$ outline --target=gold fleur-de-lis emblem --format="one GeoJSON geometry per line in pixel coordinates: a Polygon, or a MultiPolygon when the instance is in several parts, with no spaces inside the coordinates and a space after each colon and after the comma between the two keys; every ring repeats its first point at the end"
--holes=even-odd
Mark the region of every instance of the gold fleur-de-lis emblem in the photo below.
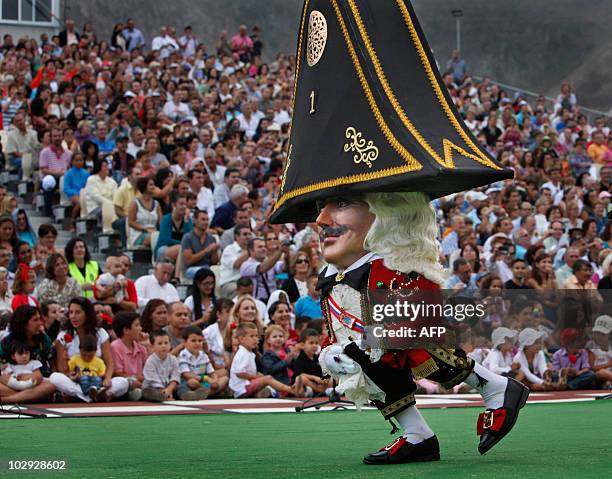
{"type": "Polygon", "coordinates": [[[338,272],[335,278],[336,283],[337,282],[341,282],[344,279],[345,275],[345,273],[343,272],[338,272]]]}
{"type": "Polygon", "coordinates": [[[349,141],[344,145],[344,152],[354,152],[353,160],[356,164],[365,163],[370,169],[372,166],[372,162],[378,158],[379,154],[379,149],[374,145],[372,140],[367,141],[362,137],[362,133],[357,131],[354,127],[350,126],[346,128],[345,135],[349,141]]]}

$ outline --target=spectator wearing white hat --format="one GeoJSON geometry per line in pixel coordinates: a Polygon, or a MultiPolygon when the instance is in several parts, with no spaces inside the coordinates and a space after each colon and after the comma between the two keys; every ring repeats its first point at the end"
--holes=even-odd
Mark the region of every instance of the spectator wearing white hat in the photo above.
{"type": "Polygon", "coordinates": [[[513,361],[511,351],[516,341],[517,331],[504,327],[499,327],[492,331],[492,347],[490,353],[483,362],[483,366],[495,373],[506,377],[510,377],[520,381],[524,377],[520,370],[520,364],[513,361]]]}
{"type": "Polygon", "coordinates": [[[523,383],[532,390],[550,390],[552,386],[552,372],[547,366],[544,352],[541,341],[545,333],[532,328],[525,328],[518,334],[519,349],[512,361],[519,364],[521,373],[524,375],[523,383]]]}
{"type": "Polygon", "coordinates": [[[595,372],[598,382],[603,383],[604,388],[609,389],[612,385],[612,349],[610,343],[610,333],[612,330],[612,317],[605,315],[601,315],[596,320],[592,330],[592,340],[587,345],[591,370],[595,372]]]}

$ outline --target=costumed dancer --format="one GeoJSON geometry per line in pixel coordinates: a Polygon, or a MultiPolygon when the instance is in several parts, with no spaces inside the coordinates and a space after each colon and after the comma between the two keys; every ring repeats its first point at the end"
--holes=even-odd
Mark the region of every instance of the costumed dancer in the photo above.
{"type": "Polygon", "coordinates": [[[511,430],[528,396],[528,389],[516,381],[492,373],[468,358],[462,349],[454,347],[431,347],[401,350],[366,347],[361,335],[372,322],[367,292],[374,290],[438,290],[444,281],[444,271],[438,261],[436,216],[429,199],[512,178],[512,171],[504,170],[480,145],[465,126],[447,93],[409,1],[345,0],[305,0],[299,35],[293,115],[286,168],[271,222],[317,222],[321,229],[323,254],[329,265],[320,275],[321,302],[331,343],[325,346],[320,357],[322,367],[339,381],[338,390],[358,403],[374,402],[386,420],[397,419],[405,433],[387,446],[363,458],[368,465],[440,460],[438,440],[415,406],[415,378],[426,378],[450,388],[464,381],[482,394],[486,410],[478,417],[479,450],[483,455],[511,430]]]}

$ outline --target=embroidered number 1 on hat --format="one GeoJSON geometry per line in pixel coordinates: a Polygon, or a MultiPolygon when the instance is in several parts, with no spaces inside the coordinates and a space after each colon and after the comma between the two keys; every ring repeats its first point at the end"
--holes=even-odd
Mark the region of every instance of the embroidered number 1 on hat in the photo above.
{"type": "Polygon", "coordinates": [[[309,96],[310,98],[310,109],[309,114],[311,114],[311,115],[315,113],[315,92],[316,91],[312,90],[309,96]]]}

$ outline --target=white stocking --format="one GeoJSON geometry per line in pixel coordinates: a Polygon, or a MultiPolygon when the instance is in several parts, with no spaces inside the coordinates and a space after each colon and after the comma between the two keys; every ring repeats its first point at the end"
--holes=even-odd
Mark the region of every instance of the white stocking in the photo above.
{"type": "Polygon", "coordinates": [[[477,390],[484,400],[485,408],[490,409],[497,409],[503,406],[505,391],[508,383],[508,379],[492,372],[476,362],[473,371],[464,381],[477,390]]]}
{"type": "Polygon", "coordinates": [[[405,432],[403,435],[411,444],[417,444],[435,435],[434,434],[425,421],[416,406],[412,406],[395,415],[395,417],[405,432]]]}

